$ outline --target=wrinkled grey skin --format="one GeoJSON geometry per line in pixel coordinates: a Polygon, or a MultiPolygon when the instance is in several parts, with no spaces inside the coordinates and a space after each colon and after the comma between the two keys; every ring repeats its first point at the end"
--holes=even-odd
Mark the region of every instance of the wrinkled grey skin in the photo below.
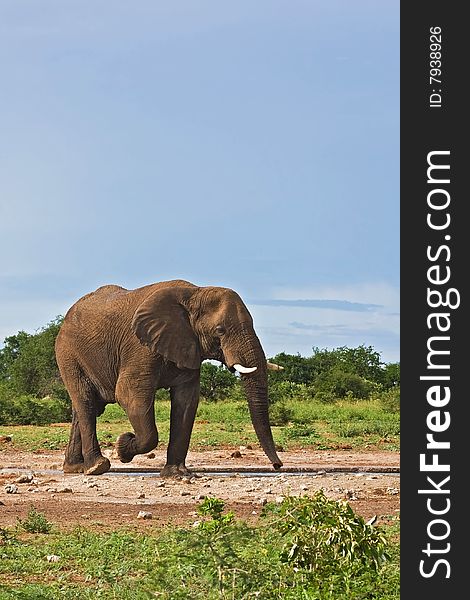
{"type": "Polygon", "coordinates": [[[277,455],[269,423],[266,358],[253,326],[252,317],[241,299],[232,289],[217,287],[198,287],[186,281],[176,280],[152,284],[132,291],[113,285],[104,286],[78,300],[67,313],[56,341],[56,356],[61,375],[72,401],[73,414],[70,436],[63,468],[67,473],[82,472],[91,475],[102,474],[110,469],[109,460],[102,456],[96,434],[96,417],[103,413],[106,404],[117,402],[126,412],[134,431],[121,434],[115,444],[120,461],[129,463],[136,454],[145,453],[155,448],[158,442],[154,411],[154,395],[157,388],[170,388],[171,405],[170,434],[166,463],[161,476],[180,477],[190,474],[185,465],[191,434],[199,399],[200,365],[204,359],[216,359],[232,370],[234,364],[257,368],[255,372],[241,376],[245,388],[254,429],[266,454],[276,470],[283,465],[277,455]]]}

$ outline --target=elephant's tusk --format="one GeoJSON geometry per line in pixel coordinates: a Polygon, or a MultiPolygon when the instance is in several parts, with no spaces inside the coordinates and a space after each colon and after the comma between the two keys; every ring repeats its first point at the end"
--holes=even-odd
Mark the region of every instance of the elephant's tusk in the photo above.
{"type": "Polygon", "coordinates": [[[271,362],[267,361],[267,369],[270,370],[278,371],[279,370],[284,370],[284,367],[271,362]]]}
{"type": "Polygon", "coordinates": [[[238,364],[234,364],[233,367],[235,369],[239,372],[245,374],[251,373],[255,371],[257,369],[256,365],[255,367],[246,367],[242,365],[238,364]]]}

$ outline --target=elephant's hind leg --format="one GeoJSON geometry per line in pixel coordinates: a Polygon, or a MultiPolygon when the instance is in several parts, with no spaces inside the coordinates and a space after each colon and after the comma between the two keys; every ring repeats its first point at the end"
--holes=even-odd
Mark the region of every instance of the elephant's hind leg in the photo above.
{"type": "Polygon", "coordinates": [[[72,421],[69,440],[65,454],[65,459],[63,465],[63,469],[64,473],[80,473],[84,471],[84,460],[82,452],[82,445],[80,431],[76,411],[73,409],[72,416],[72,421]]]}
{"type": "Polygon", "coordinates": [[[91,383],[83,374],[79,366],[75,364],[66,370],[62,369],[61,373],[72,401],[73,414],[69,445],[65,453],[64,472],[83,472],[88,475],[98,475],[106,472],[111,468],[108,458],[102,456],[96,433],[96,416],[100,413],[97,401],[97,394],[91,383]]]}

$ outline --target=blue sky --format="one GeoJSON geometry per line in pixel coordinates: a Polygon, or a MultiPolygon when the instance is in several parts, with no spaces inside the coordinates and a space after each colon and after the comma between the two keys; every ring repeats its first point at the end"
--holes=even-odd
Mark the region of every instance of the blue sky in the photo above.
{"type": "Polygon", "coordinates": [[[1,0],[0,17],[0,341],[22,329],[32,333],[68,308],[77,298],[103,284],[115,283],[131,289],[159,280],[183,278],[199,285],[219,285],[235,289],[246,300],[267,355],[283,351],[310,356],[313,347],[372,345],[385,362],[399,361],[399,1],[333,0],[181,1],[1,0]]]}

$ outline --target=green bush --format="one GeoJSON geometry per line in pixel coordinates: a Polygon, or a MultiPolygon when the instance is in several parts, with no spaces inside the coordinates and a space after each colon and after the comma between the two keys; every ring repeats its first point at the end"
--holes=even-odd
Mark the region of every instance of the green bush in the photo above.
{"type": "Polygon", "coordinates": [[[272,509],[278,518],[274,523],[285,539],[280,559],[295,569],[302,570],[313,580],[320,582],[325,578],[340,575],[345,579],[369,570],[378,571],[388,557],[386,550],[386,539],[381,529],[367,524],[361,516],[356,515],[350,505],[345,501],[330,500],[325,495],[321,489],[311,497],[287,497],[279,507],[272,509]]]}
{"type": "Polygon", "coordinates": [[[225,399],[229,391],[237,382],[237,377],[222,365],[215,365],[209,362],[205,362],[201,365],[200,376],[200,393],[202,398],[209,401],[215,401],[225,399]]]}
{"type": "Polygon", "coordinates": [[[320,390],[316,392],[314,396],[314,400],[318,402],[327,404],[328,403],[333,403],[337,401],[337,399],[333,393],[330,391],[320,390]]]}
{"type": "Polygon", "coordinates": [[[286,425],[292,420],[293,416],[293,410],[286,406],[285,402],[280,401],[269,406],[269,414],[270,424],[273,426],[281,426],[286,425]]]}
{"type": "Polygon", "coordinates": [[[384,409],[388,412],[395,413],[400,412],[400,386],[390,388],[379,395],[379,400],[384,409]]]}
{"type": "Polygon", "coordinates": [[[17,527],[29,533],[41,533],[45,534],[50,533],[53,524],[49,522],[43,513],[38,512],[33,506],[29,511],[27,516],[25,520],[18,519],[17,527]]]}
{"type": "Polygon", "coordinates": [[[287,381],[274,381],[269,384],[269,401],[273,404],[280,401],[290,400],[292,399],[309,401],[313,399],[314,395],[314,391],[312,387],[303,384],[287,381]]]}
{"type": "Polygon", "coordinates": [[[317,391],[325,391],[330,393],[337,398],[352,398],[365,399],[370,398],[371,394],[381,389],[380,385],[374,382],[370,381],[355,373],[343,370],[339,368],[335,368],[323,374],[317,381],[315,386],[317,391]]]}
{"type": "Polygon", "coordinates": [[[289,427],[284,430],[284,435],[289,439],[296,440],[300,438],[306,441],[306,438],[309,438],[308,442],[312,443],[312,438],[317,438],[320,436],[318,434],[312,426],[305,424],[298,423],[294,423],[289,427]]]}
{"type": "Polygon", "coordinates": [[[60,422],[71,422],[71,408],[69,403],[61,399],[48,397],[42,398],[38,398],[32,395],[23,395],[17,396],[13,395],[11,391],[2,394],[0,390],[0,425],[43,425],[60,422]]]}

